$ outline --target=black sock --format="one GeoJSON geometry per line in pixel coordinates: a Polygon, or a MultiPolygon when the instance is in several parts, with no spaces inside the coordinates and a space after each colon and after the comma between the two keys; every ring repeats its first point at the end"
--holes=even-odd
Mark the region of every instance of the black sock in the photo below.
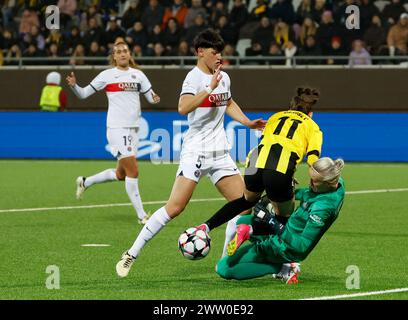
{"type": "Polygon", "coordinates": [[[251,202],[246,200],[244,196],[240,198],[230,202],[225,205],[213,215],[210,219],[205,222],[209,228],[211,230],[227,222],[242,212],[253,207],[257,202],[251,202]]]}
{"type": "Polygon", "coordinates": [[[275,216],[277,221],[284,225],[286,225],[287,221],[288,221],[289,217],[286,217],[279,215],[276,214],[275,216]]]}

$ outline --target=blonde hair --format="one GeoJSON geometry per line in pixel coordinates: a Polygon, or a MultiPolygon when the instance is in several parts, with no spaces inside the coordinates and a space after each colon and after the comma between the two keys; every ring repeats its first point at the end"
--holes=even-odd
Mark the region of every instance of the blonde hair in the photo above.
{"type": "MultiPolygon", "coordinates": [[[[112,51],[109,57],[109,62],[111,66],[117,66],[116,62],[113,57],[115,52],[115,47],[120,46],[118,45],[123,45],[127,47],[129,51],[130,52],[130,49],[127,43],[123,41],[123,38],[118,38],[115,42],[113,46],[112,51]]],[[[130,55],[129,66],[133,68],[139,68],[139,66],[134,60],[131,54],[131,52],[130,55]]]]}
{"type": "Polygon", "coordinates": [[[317,173],[321,181],[325,182],[330,185],[335,186],[338,182],[341,175],[341,172],[345,164],[343,160],[341,159],[332,160],[331,158],[327,157],[323,157],[314,162],[311,167],[315,173],[317,173]]]}

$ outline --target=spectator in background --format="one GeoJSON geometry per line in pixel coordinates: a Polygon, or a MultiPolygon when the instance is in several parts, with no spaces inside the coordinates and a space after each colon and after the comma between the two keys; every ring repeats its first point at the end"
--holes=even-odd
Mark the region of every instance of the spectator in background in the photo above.
{"type": "Polygon", "coordinates": [[[78,44],[82,44],[83,40],[80,35],[80,31],[78,27],[74,26],[73,28],[72,26],[70,33],[62,38],[62,45],[63,55],[69,56],[72,55],[74,48],[76,48],[78,44]]]}
{"type": "Polygon", "coordinates": [[[68,28],[74,23],[72,20],[76,12],[77,8],[77,1],[75,0],[59,0],[57,4],[58,7],[60,12],[60,22],[62,27],[64,28],[68,28]]]}
{"type": "Polygon", "coordinates": [[[189,8],[185,18],[184,24],[184,28],[187,30],[194,25],[195,25],[196,17],[200,15],[201,16],[205,19],[207,14],[207,13],[206,9],[202,6],[202,0],[192,0],[191,5],[191,7],[189,8]]]}
{"type": "Polygon", "coordinates": [[[220,16],[227,16],[228,14],[228,10],[225,6],[224,2],[218,0],[215,4],[210,10],[209,23],[210,25],[215,26],[218,22],[220,16]]]}
{"type": "Polygon", "coordinates": [[[137,20],[134,24],[132,29],[128,31],[127,37],[126,38],[127,42],[133,45],[139,45],[144,49],[147,45],[148,41],[148,37],[147,33],[144,28],[142,22],[138,21],[137,20]]]}
{"type": "Polygon", "coordinates": [[[17,1],[13,0],[5,0],[3,4],[1,9],[3,17],[3,26],[6,28],[10,28],[14,29],[15,20],[14,19],[17,15],[18,10],[17,1]]]}
{"type": "Polygon", "coordinates": [[[259,26],[255,31],[254,34],[252,38],[252,42],[261,44],[262,49],[262,53],[265,54],[267,53],[269,48],[270,44],[274,38],[274,34],[273,27],[271,24],[270,19],[265,16],[261,18],[259,26]]]}
{"type": "Polygon", "coordinates": [[[176,20],[180,26],[184,26],[186,16],[188,12],[188,9],[184,2],[184,0],[173,0],[173,3],[171,7],[166,7],[164,12],[163,21],[163,26],[162,24],[163,29],[167,27],[168,25],[168,21],[172,18],[176,19],[176,20]]]}
{"type": "Polygon", "coordinates": [[[149,0],[149,4],[145,9],[142,15],[141,21],[146,29],[147,30],[148,34],[152,32],[155,25],[162,25],[164,13],[164,8],[159,4],[158,0],[149,0]]]}
{"type": "Polygon", "coordinates": [[[137,21],[141,21],[143,11],[142,4],[142,0],[130,0],[128,9],[125,11],[122,17],[121,25],[126,31],[131,28],[132,28],[135,22],[137,21]]]}
{"type": "MultiPolygon", "coordinates": [[[[167,52],[165,48],[162,43],[158,42],[154,44],[152,50],[152,54],[151,56],[155,58],[160,58],[165,57],[167,56],[167,52]]],[[[162,60],[154,59],[153,61],[149,61],[149,64],[154,65],[166,65],[171,64],[171,61],[169,60],[162,60]]]]}
{"type": "Polygon", "coordinates": [[[154,26],[154,27],[148,38],[148,43],[147,47],[153,50],[154,50],[154,45],[157,43],[161,43],[162,45],[165,41],[164,39],[165,37],[161,30],[161,24],[158,24],[154,26]]]}
{"type": "Polygon", "coordinates": [[[98,42],[101,46],[105,46],[106,44],[105,35],[104,31],[101,26],[99,26],[96,19],[91,17],[88,21],[88,30],[84,33],[83,38],[83,43],[86,47],[90,47],[90,44],[94,41],[98,42]]]}
{"type": "Polygon", "coordinates": [[[88,57],[105,58],[105,59],[86,60],[86,64],[95,65],[107,65],[108,61],[106,58],[106,54],[100,47],[98,43],[99,42],[93,41],[91,44],[87,54],[88,57]]]}
{"type": "MultiPolygon", "coordinates": [[[[310,35],[306,37],[304,44],[300,49],[298,55],[301,56],[311,56],[309,57],[321,56],[321,50],[314,37],[314,36],[310,35]]],[[[297,59],[297,64],[306,65],[316,65],[321,64],[321,60],[319,59],[297,59]]]]}
{"type": "Polygon", "coordinates": [[[401,0],[392,0],[392,2],[384,7],[382,14],[383,19],[390,25],[396,24],[398,21],[401,15],[406,12],[406,11],[401,0]]]}
{"type": "Polygon", "coordinates": [[[369,53],[364,47],[364,43],[360,40],[355,40],[353,43],[353,49],[350,53],[349,58],[349,66],[360,65],[370,65],[372,64],[371,57],[369,53]]]}
{"type": "Polygon", "coordinates": [[[230,13],[229,18],[231,25],[235,30],[239,31],[242,26],[244,26],[248,19],[249,14],[246,6],[243,0],[234,0],[234,3],[232,9],[230,13]]]}
{"type": "Polygon", "coordinates": [[[194,39],[197,34],[201,32],[207,28],[207,24],[205,18],[202,14],[198,14],[195,18],[194,20],[194,24],[186,30],[186,35],[185,37],[187,41],[190,45],[192,44],[194,39]]]}
{"type": "Polygon", "coordinates": [[[70,60],[69,63],[69,64],[74,65],[84,65],[86,64],[84,59],[85,57],[85,49],[83,45],[82,44],[78,44],[74,50],[70,60]]]}
{"type": "Polygon", "coordinates": [[[177,56],[187,57],[191,57],[191,59],[188,59],[184,60],[184,64],[187,65],[191,65],[196,64],[196,59],[193,53],[193,51],[189,44],[186,40],[182,40],[179,44],[177,54],[177,56]]]}
{"type": "Polygon", "coordinates": [[[60,60],[60,51],[57,43],[51,43],[47,46],[46,50],[47,62],[48,65],[65,65],[66,63],[66,61],[60,60]]]}
{"type": "MultiPolygon", "coordinates": [[[[382,22],[379,16],[377,15],[373,15],[371,25],[369,26],[365,32],[363,39],[367,46],[367,48],[371,55],[377,55],[379,52],[380,47],[386,43],[386,33],[383,27],[382,26],[382,22]]],[[[388,56],[388,51],[387,54],[388,56]]]]}
{"type": "Polygon", "coordinates": [[[293,30],[289,27],[289,25],[282,21],[281,21],[277,23],[276,23],[273,36],[274,36],[274,41],[282,47],[286,45],[289,41],[293,41],[294,39],[294,34],[293,30]]]}
{"type": "Polygon", "coordinates": [[[278,0],[272,5],[270,13],[270,18],[274,21],[278,21],[280,20],[285,22],[290,25],[294,22],[295,18],[295,14],[293,6],[291,0],[278,0]]]}
{"type": "Polygon", "coordinates": [[[308,17],[312,18],[314,14],[315,10],[313,6],[312,0],[302,0],[297,9],[295,17],[295,22],[301,25],[303,24],[305,18],[308,17]]]}
{"type": "Polygon", "coordinates": [[[271,65],[284,65],[285,63],[285,59],[280,59],[284,57],[284,55],[280,47],[276,42],[272,42],[270,45],[269,50],[267,55],[268,57],[272,57],[279,58],[279,59],[268,60],[268,64],[271,65]]]}
{"type": "Polygon", "coordinates": [[[228,17],[227,15],[221,15],[218,19],[218,20],[215,26],[215,30],[220,34],[226,44],[229,44],[236,45],[236,44],[238,40],[238,34],[235,28],[232,27],[229,22],[228,17]]]}
{"type": "Polygon", "coordinates": [[[5,50],[9,50],[12,46],[17,44],[18,42],[14,35],[14,32],[10,29],[4,29],[2,33],[2,40],[0,49],[5,50]]]}
{"type": "Polygon", "coordinates": [[[52,43],[58,44],[62,43],[62,36],[59,30],[53,29],[51,30],[50,31],[48,36],[45,40],[45,44],[48,45],[49,45],[52,43]]]}
{"type": "Polygon", "coordinates": [[[116,39],[120,37],[124,38],[126,35],[125,31],[119,26],[117,22],[116,17],[112,16],[111,16],[106,29],[104,36],[106,43],[109,49],[112,49],[116,39]]]}
{"type": "Polygon", "coordinates": [[[223,66],[225,66],[232,65],[230,66],[236,65],[237,61],[235,59],[231,59],[231,57],[238,57],[239,55],[234,46],[230,44],[227,43],[224,48],[223,53],[222,51],[223,62],[223,66]]]}
{"type": "Polygon", "coordinates": [[[32,43],[36,45],[39,50],[43,51],[45,48],[45,41],[44,37],[40,32],[39,28],[37,26],[33,25],[30,30],[29,33],[26,33],[23,38],[24,41],[28,43],[32,43]]]}
{"type": "Polygon", "coordinates": [[[326,3],[326,0],[315,0],[315,3],[313,13],[313,20],[320,24],[323,13],[328,10],[328,7],[326,3]]]}
{"type": "Polygon", "coordinates": [[[60,73],[54,71],[47,74],[46,80],[46,84],[43,88],[41,94],[39,105],[41,109],[41,111],[52,112],[62,111],[66,111],[67,100],[67,96],[66,94],[60,85],[61,77],[60,73]]]}
{"type": "MultiPolygon", "coordinates": [[[[262,57],[263,53],[263,51],[262,47],[260,43],[253,40],[251,42],[251,47],[247,48],[245,51],[245,56],[248,57],[262,57]]],[[[262,65],[264,61],[260,60],[245,59],[243,62],[248,65],[262,65]]]]}
{"type": "Polygon", "coordinates": [[[144,51],[141,45],[137,44],[136,44],[132,47],[132,51],[131,55],[133,58],[133,59],[137,60],[138,58],[142,58],[144,55],[144,51]]]}
{"type": "Polygon", "coordinates": [[[102,19],[101,15],[98,11],[96,5],[91,5],[85,10],[87,11],[82,12],[80,20],[79,29],[80,27],[81,32],[86,32],[86,31],[88,27],[88,22],[90,18],[92,18],[96,19],[97,25],[101,26],[102,24],[102,19]]]}
{"type": "Polygon", "coordinates": [[[371,26],[372,20],[374,16],[379,16],[380,12],[377,6],[375,6],[372,0],[360,0],[361,2],[359,7],[360,9],[360,28],[362,29],[363,33],[371,26]]]}
{"type": "Polygon", "coordinates": [[[177,48],[183,35],[183,30],[178,23],[177,19],[175,18],[170,18],[167,20],[167,24],[164,33],[163,42],[165,46],[167,51],[172,55],[176,55],[177,51],[177,48]]]}
{"type": "Polygon", "coordinates": [[[399,20],[397,24],[396,24],[390,28],[387,37],[387,44],[389,49],[389,53],[392,57],[395,52],[395,48],[397,47],[404,52],[408,51],[407,50],[408,34],[408,13],[402,13],[399,20]]]}
{"type": "Polygon", "coordinates": [[[20,34],[25,34],[30,32],[32,26],[35,26],[39,28],[40,24],[38,15],[37,14],[34,10],[25,9],[22,14],[20,22],[19,31],[20,34]]]}
{"type": "Polygon", "coordinates": [[[305,16],[305,17],[301,26],[299,34],[299,42],[302,47],[306,44],[306,38],[310,36],[316,37],[315,36],[317,32],[317,27],[316,23],[312,20],[311,16],[305,16]]]}
{"type": "MultiPolygon", "coordinates": [[[[24,50],[23,54],[23,58],[39,58],[44,57],[44,52],[40,51],[35,44],[32,43],[28,45],[28,47],[24,50]]],[[[24,64],[27,65],[41,65],[46,63],[43,60],[39,61],[35,59],[36,60],[30,60],[24,61],[24,64]]]]}
{"type": "Polygon", "coordinates": [[[297,47],[296,46],[293,42],[289,40],[283,46],[284,54],[286,58],[285,66],[290,66],[294,65],[293,59],[292,58],[296,55],[297,51],[297,47]]]}
{"type": "Polygon", "coordinates": [[[251,11],[249,16],[249,20],[252,21],[260,21],[262,17],[267,16],[265,17],[270,17],[271,15],[270,9],[268,5],[268,0],[256,0],[256,5],[251,11]]]}
{"type": "Polygon", "coordinates": [[[22,53],[20,48],[17,44],[13,44],[7,52],[4,62],[5,65],[18,65],[19,63],[18,58],[19,60],[22,56],[22,53]]]}
{"type": "Polygon", "coordinates": [[[338,38],[340,35],[340,31],[338,27],[334,22],[333,18],[332,13],[331,11],[325,11],[322,15],[321,22],[318,28],[316,35],[316,39],[319,44],[320,44],[322,52],[323,55],[327,55],[329,50],[331,41],[333,37],[337,36],[338,38]]]}
{"type": "MultiPolygon", "coordinates": [[[[331,43],[327,53],[328,56],[336,57],[337,56],[346,56],[349,54],[348,53],[344,48],[341,41],[341,37],[335,36],[331,39],[331,43]]],[[[347,63],[347,60],[341,59],[337,59],[329,58],[325,61],[327,65],[343,65],[347,63]]]]}

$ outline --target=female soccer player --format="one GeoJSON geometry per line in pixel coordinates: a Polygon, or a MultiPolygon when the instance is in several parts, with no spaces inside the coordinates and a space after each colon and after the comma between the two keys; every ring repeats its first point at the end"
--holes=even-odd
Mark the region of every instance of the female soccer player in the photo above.
{"type": "Polygon", "coordinates": [[[249,239],[253,240],[253,243],[240,248],[234,241],[229,249],[228,256],[221,259],[217,264],[216,271],[222,278],[243,280],[263,276],[267,274],[272,274],[288,283],[297,283],[299,270],[296,263],[304,260],[316,245],[323,235],[337,218],[341,209],[344,200],[345,192],[344,180],[340,176],[345,163],[340,158],[334,161],[327,157],[323,157],[312,164],[309,169],[310,187],[296,190],[296,200],[300,200],[299,206],[290,217],[285,226],[279,223],[271,212],[266,209],[259,211],[257,215],[250,215],[242,216],[238,221],[237,233],[242,242],[249,239]]]}
{"type": "MultiPolygon", "coordinates": [[[[229,201],[239,198],[243,194],[244,184],[237,168],[229,153],[229,146],[224,128],[224,114],[226,113],[235,120],[252,129],[263,129],[266,123],[263,119],[250,120],[245,116],[238,105],[232,98],[230,90],[230,78],[225,72],[221,71],[221,53],[225,45],[219,34],[210,29],[206,29],[195,37],[194,44],[198,58],[197,64],[188,74],[183,83],[178,106],[179,114],[188,115],[189,128],[183,142],[179,167],[170,197],[166,205],[155,212],[141,231],[132,247],[123,254],[121,259],[116,266],[117,274],[121,277],[127,276],[134,261],[148,241],[154,236],[170,221],[179,215],[187,205],[201,177],[207,175],[221,194],[229,201]]],[[[235,232],[235,227],[231,232],[233,236],[235,232]]]]}
{"type": "Polygon", "coordinates": [[[319,127],[312,119],[312,108],[319,99],[320,95],[317,89],[306,87],[301,87],[296,89],[296,95],[291,99],[290,110],[279,112],[270,117],[263,132],[260,144],[248,154],[244,178],[246,188],[240,198],[226,204],[205,223],[197,227],[208,232],[228,221],[232,225],[238,218],[238,214],[253,207],[258,201],[265,190],[267,198],[271,201],[279,222],[285,223],[292,212],[295,204],[294,200],[293,185],[294,174],[297,166],[306,155],[308,164],[312,165],[320,156],[322,141],[322,133],[319,127]]]}
{"type": "Polygon", "coordinates": [[[108,169],[89,177],[78,177],[76,181],[77,186],[76,195],[79,200],[86,189],[95,184],[112,181],[125,180],[126,191],[136,211],[140,224],[146,224],[148,217],[143,208],[138,185],[138,166],[136,158],[138,147],[138,135],[140,116],[140,92],[144,95],[148,102],[154,104],[160,102],[160,98],[152,89],[150,82],[143,72],[139,69],[131,56],[127,43],[118,40],[114,45],[110,59],[112,68],[103,71],[93,79],[89,85],[83,88],[78,85],[73,71],[66,79],[68,84],[78,98],[84,99],[96,92],[104,89],[108,98],[107,133],[107,138],[112,155],[118,160],[116,169],[108,169]]]}

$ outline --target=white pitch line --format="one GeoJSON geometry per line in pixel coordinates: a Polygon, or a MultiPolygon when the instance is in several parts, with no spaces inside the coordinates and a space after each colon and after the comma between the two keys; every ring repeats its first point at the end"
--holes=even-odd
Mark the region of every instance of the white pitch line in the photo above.
{"type": "MultiPolygon", "coordinates": [[[[67,206],[55,207],[33,208],[11,209],[6,209],[0,210],[0,213],[27,212],[45,211],[62,210],[84,209],[103,208],[111,207],[130,206],[132,203],[113,203],[111,204],[90,205],[82,206],[67,206]]],[[[394,189],[384,189],[370,190],[350,191],[345,193],[349,195],[359,194],[382,193],[400,192],[404,192],[408,191],[408,188],[398,188],[394,189]]],[[[215,201],[219,201],[226,200],[223,198],[208,198],[204,199],[191,199],[190,202],[200,202],[215,201]]],[[[167,202],[167,200],[162,201],[151,201],[143,202],[144,205],[163,204],[167,202]]]]}
{"type": "MultiPolygon", "coordinates": [[[[14,209],[10,209],[0,210],[0,213],[24,212],[46,211],[59,210],[85,209],[100,208],[114,207],[127,206],[131,206],[131,203],[114,203],[112,204],[89,205],[83,206],[69,206],[55,207],[33,208],[14,209]]],[[[208,198],[206,199],[191,199],[190,202],[200,202],[215,201],[226,200],[223,198],[208,198]]],[[[149,201],[143,202],[144,205],[163,204],[167,202],[167,200],[162,201],[149,201]]]]}
{"type": "Polygon", "coordinates": [[[108,247],[112,245],[108,244],[83,244],[80,246],[85,247],[108,247]]]}
{"type": "Polygon", "coordinates": [[[408,288],[396,288],[398,289],[394,289],[379,291],[375,291],[359,293],[352,294],[348,294],[332,296],[327,296],[310,298],[300,299],[298,300],[331,300],[348,298],[359,297],[375,295],[380,295],[387,294],[404,292],[408,292],[408,288]]]}

